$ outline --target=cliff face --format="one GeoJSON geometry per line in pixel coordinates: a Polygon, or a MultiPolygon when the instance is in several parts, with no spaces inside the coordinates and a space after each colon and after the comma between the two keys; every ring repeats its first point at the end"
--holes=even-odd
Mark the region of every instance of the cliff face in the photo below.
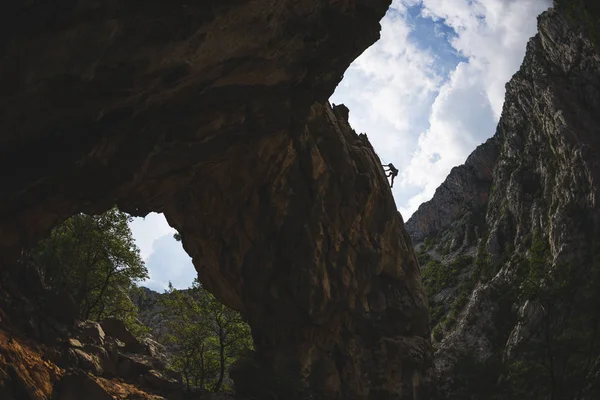
{"type": "Polygon", "coordinates": [[[434,325],[435,364],[439,374],[440,398],[479,398],[590,399],[598,396],[600,350],[597,345],[599,328],[596,307],[600,285],[598,277],[600,234],[600,210],[597,203],[600,186],[600,59],[598,35],[600,9],[595,2],[556,2],[554,8],[540,16],[537,35],[530,40],[522,67],[507,85],[506,100],[496,135],[474,152],[465,165],[454,170],[430,202],[423,205],[407,223],[423,266],[423,278],[429,292],[434,325]],[[482,157],[482,150],[491,146],[498,150],[487,150],[478,166],[473,169],[473,160],[482,157]],[[481,181],[474,170],[486,177],[481,181]],[[470,219],[480,213],[482,218],[470,219]]]}
{"type": "MultiPolygon", "coordinates": [[[[452,225],[463,220],[467,226],[472,227],[477,224],[476,220],[484,211],[487,203],[492,182],[492,175],[500,150],[497,138],[491,138],[479,147],[469,156],[464,165],[454,167],[445,181],[436,191],[432,200],[422,204],[406,224],[406,228],[414,242],[422,242],[425,238],[434,236],[446,230],[452,225]]],[[[456,237],[455,246],[462,244],[463,236],[467,243],[472,242],[475,232],[463,232],[460,237],[456,237]]],[[[452,230],[458,233],[460,229],[455,226],[452,230]]]]}
{"type": "Polygon", "coordinates": [[[365,137],[360,137],[348,126],[346,107],[331,108],[326,102],[351,61],[378,38],[379,22],[390,0],[214,1],[191,3],[158,1],[138,4],[86,1],[47,4],[15,2],[4,11],[0,49],[0,163],[5,171],[0,202],[0,253],[4,263],[14,260],[23,246],[28,246],[54,225],[77,212],[99,213],[114,205],[136,216],[157,210],[182,234],[184,248],[192,257],[202,283],[226,304],[241,311],[252,327],[258,353],[238,370],[238,392],[250,396],[268,388],[279,374],[296,380],[302,388],[328,399],[421,399],[429,358],[427,302],[421,286],[418,266],[410,242],[375,153],[365,137]]]}

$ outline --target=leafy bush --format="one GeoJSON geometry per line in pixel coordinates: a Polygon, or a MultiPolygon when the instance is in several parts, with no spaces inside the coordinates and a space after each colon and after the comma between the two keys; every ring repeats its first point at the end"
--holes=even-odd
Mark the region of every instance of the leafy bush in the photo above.
{"type": "Polygon", "coordinates": [[[472,264],[473,258],[469,256],[462,256],[457,258],[450,264],[446,265],[439,261],[434,259],[431,259],[424,268],[422,274],[422,279],[426,287],[427,293],[430,298],[441,291],[445,287],[452,285],[456,282],[456,277],[460,274],[463,269],[472,264]]]}
{"type": "Polygon", "coordinates": [[[460,284],[459,295],[450,307],[435,302],[434,296],[447,287],[453,286],[457,284],[457,279],[464,269],[467,268],[473,264],[473,257],[467,255],[463,255],[454,259],[452,262],[446,265],[437,260],[432,259],[428,262],[423,271],[422,277],[430,302],[430,307],[431,323],[434,327],[434,337],[442,338],[441,327],[451,327],[456,321],[458,313],[467,303],[469,294],[472,289],[472,285],[468,283],[460,284]],[[450,311],[448,315],[446,314],[449,307],[450,311]]]}

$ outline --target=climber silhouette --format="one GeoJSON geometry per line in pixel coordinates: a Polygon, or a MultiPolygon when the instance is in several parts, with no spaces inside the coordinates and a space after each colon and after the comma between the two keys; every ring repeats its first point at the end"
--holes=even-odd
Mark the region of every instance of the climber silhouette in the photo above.
{"type": "Polygon", "coordinates": [[[392,188],[393,187],[394,179],[398,174],[399,171],[396,169],[392,163],[390,163],[386,165],[382,165],[384,168],[384,172],[388,172],[390,173],[385,176],[387,177],[391,177],[391,181],[390,188],[392,188]],[[386,166],[389,169],[385,170],[386,166]]]}

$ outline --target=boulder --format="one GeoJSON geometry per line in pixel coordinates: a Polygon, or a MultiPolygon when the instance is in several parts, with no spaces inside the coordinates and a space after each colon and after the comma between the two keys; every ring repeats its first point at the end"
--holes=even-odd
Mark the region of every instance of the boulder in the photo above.
{"type": "Polygon", "coordinates": [[[177,381],[178,382],[182,382],[183,380],[181,373],[178,372],[168,368],[163,371],[162,372],[168,377],[177,381]]]}
{"type": "Polygon", "coordinates": [[[141,340],[141,341],[145,348],[145,354],[160,360],[166,363],[167,362],[166,349],[162,344],[150,338],[145,338],[141,340]]]}
{"type": "Polygon", "coordinates": [[[129,352],[138,353],[146,352],[147,349],[145,344],[144,344],[131,333],[122,320],[113,317],[102,320],[101,327],[107,335],[117,339],[124,343],[125,347],[125,351],[129,352]]]}
{"type": "Polygon", "coordinates": [[[0,399],[5,400],[38,400],[42,394],[36,388],[34,384],[27,379],[27,377],[20,373],[18,366],[10,365],[0,366],[0,399]]]}
{"type": "Polygon", "coordinates": [[[102,365],[102,361],[97,355],[89,354],[81,349],[76,348],[72,348],[68,350],[69,354],[69,359],[76,360],[76,366],[83,370],[88,371],[98,376],[102,375],[104,371],[102,365]]]}
{"type": "Polygon", "coordinates": [[[141,376],[141,384],[146,387],[164,392],[171,392],[179,390],[182,388],[182,384],[176,380],[169,377],[165,374],[159,371],[155,370],[151,370],[145,374],[141,376]]]}
{"type": "Polygon", "coordinates": [[[57,384],[55,392],[55,400],[114,400],[112,396],[107,393],[99,384],[86,373],[82,371],[77,371],[66,374],[57,384]]]}
{"type": "Polygon", "coordinates": [[[147,374],[150,370],[155,369],[151,358],[137,354],[120,354],[119,361],[117,368],[117,375],[125,379],[132,380],[137,380],[142,375],[147,374]]]}
{"type": "Polygon", "coordinates": [[[118,375],[118,370],[117,372],[121,352],[124,352],[124,343],[112,337],[108,336],[106,338],[104,347],[107,352],[109,368],[105,370],[105,373],[109,375],[118,375]]]}
{"type": "Polygon", "coordinates": [[[85,344],[84,351],[89,354],[98,358],[102,367],[103,373],[104,375],[115,376],[117,369],[118,358],[111,357],[108,350],[104,347],[93,345],[85,344]]]}
{"type": "Polygon", "coordinates": [[[104,331],[99,323],[92,321],[82,321],[77,324],[77,328],[78,332],[77,339],[84,343],[89,343],[99,345],[103,345],[106,336],[104,331]]]}
{"type": "Polygon", "coordinates": [[[40,342],[48,346],[52,346],[59,345],[63,340],[69,336],[69,334],[66,327],[49,318],[40,318],[37,326],[38,338],[40,342]]]}

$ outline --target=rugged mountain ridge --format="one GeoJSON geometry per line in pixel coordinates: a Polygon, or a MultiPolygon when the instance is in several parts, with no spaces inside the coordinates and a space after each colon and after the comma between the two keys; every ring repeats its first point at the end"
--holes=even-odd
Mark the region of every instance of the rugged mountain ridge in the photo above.
{"type": "MultiPolygon", "coordinates": [[[[444,182],[436,191],[432,200],[422,204],[406,223],[406,228],[414,242],[422,242],[425,238],[437,235],[459,221],[466,219],[465,225],[477,226],[476,220],[484,211],[487,204],[492,181],[492,175],[500,150],[499,141],[495,138],[491,138],[481,145],[469,156],[464,164],[453,168],[444,182]]],[[[466,243],[472,242],[475,232],[464,232],[466,243]]],[[[461,244],[460,237],[455,237],[455,247],[461,244]]],[[[458,233],[459,229],[456,228],[452,230],[458,233]]]]}
{"type": "Polygon", "coordinates": [[[137,217],[152,211],[163,212],[169,222],[181,234],[183,246],[192,258],[202,284],[226,304],[241,312],[251,326],[257,352],[240,369],[235,389],[243,396],[280,395],[274,383],[292,378],[300,389],[327,399],[422,399],[430,365],[427,305],[414,252],[376,154],[364,136],[357,135],[347,123],[347,108],[326,103],[350,63],[378,38],[381,20],[391,0],[284,0],[175,2],[162,0],[147,3],[82,1],[12,3],[3,10],[0,52],[0,164],[4,170],[14,172],[3,177],[0,201],[0,257],[4,265],[15,261],[24,246],[28,246],[61,221],[77,212],[100,213],[115,205],[137,217]]]}
{"type": "Polygon", "coordinates": [[[553,8],[538,18],[538,34],[530,40],[522,66],[507,85],[506,98],[498,129],[492,139],[499,153],[489,152],[479,167],[487,178],[481,186],[472,171],[472,162],[490,142],[480,146],[463,166],[454,169],[432,200],[420,207],[407,223],[423,268],[423,277],[429,293],[434,326],[433,337],[441,398],[484,398],[589,399],[598,397],[600,351],[596,345],[598,326],[593,304],[597,304],[600,233],[600,209],[597,202],[600,186],[600,68],[599,33],[600,9],[597,3],[556,1],[553,8]]]}

